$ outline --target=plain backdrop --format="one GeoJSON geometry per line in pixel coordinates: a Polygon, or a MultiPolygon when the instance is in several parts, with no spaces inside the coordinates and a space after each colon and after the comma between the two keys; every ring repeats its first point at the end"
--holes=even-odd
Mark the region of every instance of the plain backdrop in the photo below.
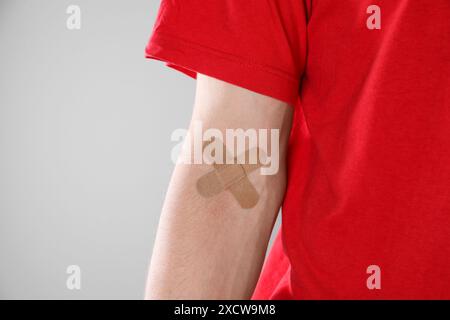
{"type": "Polygon", "coordinates": [[[194,98],[195,80],[166,67],[163,63],[144,59],[144,49],[151,32],[159,5],[158,0],[41,0],[0,0],[0,299],[142,299],[144,290],[146,274],[164,196],[172,169],[171,150],[176,144],[169,139],[176,128],[187,128],[194,98]],[[70,290],[66,287],[67,269],[71,264],[81,267],[81,290],[70,290]],[[81,9],[81,30],[68,30],[66,8],[77,4],[81,9]]]}

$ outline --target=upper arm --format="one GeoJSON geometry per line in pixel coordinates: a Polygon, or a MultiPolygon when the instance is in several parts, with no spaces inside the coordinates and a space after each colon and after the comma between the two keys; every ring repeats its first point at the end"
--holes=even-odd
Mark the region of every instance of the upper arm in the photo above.
{"type": "Polygon", "coordinates": [[[227,129],[235,129],[254,130],[259,132],[263,129],[267,129],[269,134],[275,131],[279,132],[280,155],[284,156],[292,119],[293,108],[284,102],[207,76],[199,75],[197,82],[196,96],[191,124],[195,121],[202,121],[204,131],[209,128],[216,128],[223,131],[227,129]]]}
{"type": "MultiPolygon", "coordinates": [[[[190,128],[191,149],[190,156],[196,152],[194,139],[199,139],[198,130],[199,123],[202,130],[203,146],[211,137],[205,133],[210,129],[214,129],[213,135],[219,134],[225,149],[225,153],[232,154],[235,158],[256,149],[267,157],[262,170],[256,170],[248,175],[248,179],[260,191],[262,201],[271,201],[271,207],[279,205],[284,194],[286,165],[286,154],[293,113],[293,108],[286,103],[204,75],[198,75],[196,96],[190,128]],[[271,196],[265,195],[268,190],[271,196]]],[[[212,170],[213,166],[207,164],[196,168],[189,168],[189,170],[212,170]]],[[[248,164],[251,159],[242,159],[248,164]]],[[[226,154],[220,160],[226,161],[226,154]]],[[[202,157],[207,158],[206,150],[202,157]]],[[[226,205],[235,205],[235,201],[226,205]]],[[[259,205],[266,206],[267,202],[259,205]]],[[[236,158],[234,163],[239,162],[236,158]]]]}

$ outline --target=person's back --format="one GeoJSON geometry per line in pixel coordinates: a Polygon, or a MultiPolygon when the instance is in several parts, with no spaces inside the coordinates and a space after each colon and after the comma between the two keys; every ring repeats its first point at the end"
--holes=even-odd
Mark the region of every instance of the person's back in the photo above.
{"type": "MultiPolygon", "coordinates": [[[[376,1],[354,0],[279,0],[219,1],[179,0],[164,1],[152,38],[147,48],[147,56],[165,61],[191,75],[198,72],[284,103],[294,112],[288,145],[286,151],[286,192],[277,197],[283,198],[282,227],[253,294],[254,299],[335,299],[450,298],[450,146],[450,2],[446,0],[380,0],[376,1]]],[[[251,282],[244,291],[249,292],[254,287],[253,274],[242,282],[251,282]]],[[[284,189],[285,183],[267,185],[274,190],[284,189]]],[[[242,290],[230,297],[245,297],[242,290]]],[[[152,291],[156,281],[150,281],[148,290],[152,291]]],[[[165,268],[175,260],[165,260],[165,268]]],[[[237,110],[251,107],[241,104],[237,110]]],[[[162,270],[162,263],[153,269],[162,270]]],[[[240,264],[241,257],[232,263],[240,264]]]]}

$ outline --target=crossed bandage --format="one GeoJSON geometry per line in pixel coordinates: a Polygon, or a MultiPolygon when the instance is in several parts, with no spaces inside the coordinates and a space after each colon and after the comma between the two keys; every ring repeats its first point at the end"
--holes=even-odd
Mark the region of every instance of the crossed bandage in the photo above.
{"type": "MultiPolygon", "coordinates": [[[[239,163],[243,155],[234,158],[232,163],[219,163],[213,162],[213,166],[214,170],[209,172],[198,179],[196,186],[199,193],[204,197],[212,197],[223,191],[229,191],[238,202],[242,208],[247,209],[254,207],[259,200],[259,195],[256,189],[250,181],[248,175],[252,172],[263,166],[261,159],[264,155],[259,148],[254,148],[257,150],[246,151],[244,155],[244,163],[239,163]],[[245,163],[248,158],[249,160],[251,151],[256,152],[257,156],[257,160],[255,164],[245,163]]],[[[224,151],[225,159],[227,159],[230,155],[225,146],[221,143],[224,151]]],[[[204,143],[203,147],[203,151],[211,142],[204,143]]]]}

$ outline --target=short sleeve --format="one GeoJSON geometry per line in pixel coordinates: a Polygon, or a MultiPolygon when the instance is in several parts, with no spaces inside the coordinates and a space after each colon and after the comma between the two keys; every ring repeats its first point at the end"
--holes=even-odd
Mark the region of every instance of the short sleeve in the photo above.
{"type": "Polygon", "coordinates": [[[300,79],[303,72],[306,52],[306,35],[307,15],[304,0],[162,0],[157,19],[149,42],[146,48],[146,57],[164,61],[170,66],[193,77],[200,73],[294,105],[298,97],[300,79]]]}

